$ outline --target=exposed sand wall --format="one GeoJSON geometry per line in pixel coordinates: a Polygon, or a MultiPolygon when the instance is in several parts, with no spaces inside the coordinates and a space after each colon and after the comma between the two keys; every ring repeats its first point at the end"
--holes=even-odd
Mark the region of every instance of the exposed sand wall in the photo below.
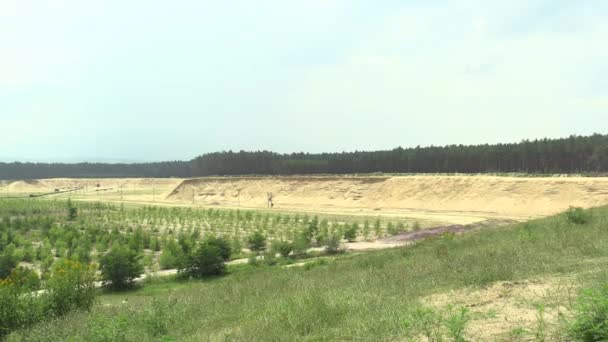
{"type": "Polygon", "coordinates": [[[91,198],[98,200],[122,200],[124,188],[124,201],[205,205],[259,208],[267,207],[267,193],[273,193],[275,208],[314,211],[385,214],[421,213],[425,212],[436,216],[443,212],[452,215],[470,215],[482,217],[502,216],[520,218],[550,215],[564,210],[571,206],[591,207],[608,204],[608,178],[574,177],[558,177],[536,178],[488,176],[449,176],[419,175],[388,177],[375,176],[361,177],[339,176],[261,177],[211,177],[190,179],[162,178],[86,179],[49,179],[14,181],[1,189],[3,193],[39,193],[77,187],[89,189],[77,195],[84,199],[91,198]],[[95,191],[97,183],[102,190],[114,189],[100,193],[95,191]]]}
{"type": "Polygon", "coordinates": [[[265,207],[267,202],[267,192],[273,193],[275,206],[279,208],[363,208],[402,209],[434,211],[475,212],[494,213],[521,217],[550,215],[564,210],[571,206],[592,207],[608,203],[608,178],[568,177],[534,178],[486,176],[422,176],[380,177],[266,177],[262,178],[246,177],[211,177],[185,180],[167,196],[166,200],[189,202],[193,200],[198,204],[235,206],[239,204],[246,207],[265,207]]]}
{"type": "Polygon", "coordinates": [[[55,189],[64,189],[80,187],[85,188],[92,189],[96,188],[99,183],[99,189],[117,189],[122,188],[127,189],[158,188],[159,196],[166,196],[177,186],[183,181],[183,179],[171,178],[110,178],[88,179],[56,178],[52,179],[24,180],[14,181],[8,184],[8,191],[18,193],[24,193],[51,192],[55,189]]]}

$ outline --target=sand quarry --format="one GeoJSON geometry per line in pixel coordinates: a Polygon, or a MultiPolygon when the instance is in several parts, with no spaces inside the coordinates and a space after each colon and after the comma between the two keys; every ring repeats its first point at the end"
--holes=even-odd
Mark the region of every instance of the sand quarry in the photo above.
{"type": "Polygon", "coordinates": [[[590,207],[608,204],[608,178],[592,177],[529,177],[416,175],[387,177],[379,176],[296,176],[274,177],[210,177],[187,179],[168,178],[160,179],[133,178],[119,179],[47,179],[5,182],[0,185],[0,196],[15,196],[80,188],[76,191],[55,195],[49,197],[71,196],[77,199],[179,205],[254,208],[266,209],[268,192],[273,194],[274,210],[362,215],[408,217],[442,223],[465,224],[491,219],[509,219],[522,220],[554,214],[573,206],[590,207]]]}

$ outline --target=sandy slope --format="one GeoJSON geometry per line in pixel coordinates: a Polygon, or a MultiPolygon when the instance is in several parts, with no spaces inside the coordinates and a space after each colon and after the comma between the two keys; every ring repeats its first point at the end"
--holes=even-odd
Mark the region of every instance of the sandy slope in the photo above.
{"type": "Polygon", "coordinates": [[[219,206],[253,208],[265,208],[267,204],[267,193],[273,193],[275,209],[360,215],[405,216],[417,219],[439,222],[464,224],[476,222],[488,218],[508,218],[523,219],[554,214],[571,206],[589,207],[608,204],[608,178],[566,177],[524,178],[526,177],[417,175],[392,177],[374,176],[359,177],[343,176],[244,177],[210,177],[190,179],[164,178],[90,179],[46,179],[22,181],[14,181],[0,188],[1,194],[19,194],[50,192],[59,189],[83,187],[78,193],[70,194],[73,198],[94,200],[123,201],[175,205],[219,206]]]}
{"type": "Polygon", "coordinates": [[[183,179],[171,178],[106,178],[84,179],[58,178],[53,179],[25,180],[14,181],[8,184],[8,191],[12,193],[23,193],[52,192],[54,189],[83,188],[90,192],[96,189],[109,189],[118,190],[122,188],[125,191],[136,189],[134,190],[150,189],[154,188],[158,189],[159,197],[165,197],[178,185],[183,181],[183,179]]]}
{"type": "Polygon", "coordinates": [[[516,217],[545,216],[564,210],[571,206],[591,207],[608,203],[608,178],[570,177],[535,178],[486,176],[421,176],[379,177],[273,177],[255,178],[213,177],[184,180],[176,189],[167,196],[167,200],[190,202],[194,199],[197,204],[256,207],[266,207],[267,192],[273,193],[275,208],[331,208],[347,210],[358,208],[389,210],[404,210],[430,212],[461,212],[516,217]]]}

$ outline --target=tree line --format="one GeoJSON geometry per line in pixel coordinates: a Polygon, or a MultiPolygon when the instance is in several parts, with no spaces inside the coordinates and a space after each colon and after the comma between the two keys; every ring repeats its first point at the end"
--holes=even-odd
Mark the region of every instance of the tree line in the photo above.
{"type": "Polygon", "coordinates": [[[23,163],[0,163],[0,179],[26,179],[64,177],[82,178],[111,177],[191,177],[217,175],[284,175],[307,174],[344,174],[381,172],[388,173],[510,173],[517,172],[535,174],[564,173],[608,173],[608,135],[595,134],[590,136],[571,136],[567,138],[527,140],[517,143],[470,145],[457,145],[404,148],[399,147],[392,150],[310,154],[306,153],[281,154],[269,151],[239,152],[227,151],[204,154],[189,161],[178,161],[130,164],[85,163],[75,164],[23,163]]]}

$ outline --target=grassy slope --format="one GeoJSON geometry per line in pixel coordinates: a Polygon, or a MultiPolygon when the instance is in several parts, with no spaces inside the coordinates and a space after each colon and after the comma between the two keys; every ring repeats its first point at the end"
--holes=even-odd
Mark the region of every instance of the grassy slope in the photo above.
{"type": "Polygon", "coordinates": [[[592,210],[593,218],[590,224],[573,225],[562,215],[507,227],[471,233],[461,236],[433,239],[414,246],[354,256],[346,256],[311,268],[297,267],[291,268],[242,266],[223,278],[188,282],[160,281],[146,285],[143,289],[126,293],[101,295],[100,303],[92,312],[75,314],[39,325],[30,330],[13,333],[10,340],[99,340],[162,340],[200,340],[292,341],[297,340],[401,340],[406,333],[403,321],[417,307],[422,296],[468,286],[480,286],[503,280],[515,280],[542,275],[571,273],[588,267],[601,258],[608,256],[608,207],[592,210]]]}

